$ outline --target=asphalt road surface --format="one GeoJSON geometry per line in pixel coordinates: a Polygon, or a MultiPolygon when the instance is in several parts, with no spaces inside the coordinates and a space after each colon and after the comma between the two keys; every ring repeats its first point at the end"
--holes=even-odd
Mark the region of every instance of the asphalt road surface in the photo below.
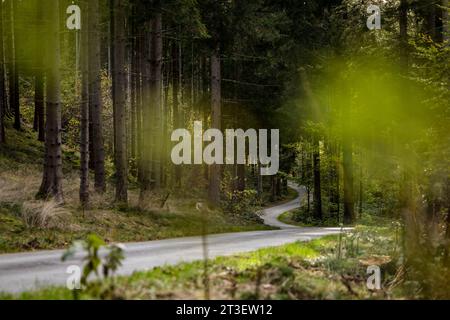
{"type": "MultiPolygon", "coordinates": [[[[206,240],[208,251],[208,257],[227,256],[256,250],[265,247],[278,246],[298,241],[305,241],[331,234],[340,233],[340,228],[301,228],[285,224],[277,220],[278,216],[285,212],[299,207],[301,198],[305,195],[303,189],[291,186],[298,191],[299,195],[295,200],[269,208],[263,210],[261,214],[266,224],[280,228],[279,230],[259,231],[222,234],[207,236],[206,240]]],[[[32,290],[53,285],[65,285],[68,278],[67,268],[72,265],[82,266],[83,253],[78,253],[71,259],[65,262],[60,261],[64,250],[54,250],[37,252],[0,255],[0,292],[16,293],[27,290],[32,290]]],[[[128,275],[136,271],[143,271],[157,266],[170,265],[203,259],[202,238],[198,236],[136,243],[126,243],[125,248],[125,259],[117,274],[122,275],[128,275]]]]}

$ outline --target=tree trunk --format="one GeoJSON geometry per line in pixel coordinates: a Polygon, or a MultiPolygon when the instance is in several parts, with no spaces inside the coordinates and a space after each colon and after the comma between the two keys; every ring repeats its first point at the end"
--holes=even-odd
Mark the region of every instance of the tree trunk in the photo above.
{"type": "Polygon", "coordinates": [[[358,207],[359,211],[358,211],[360,219],[362,217],[363,209],[363,189],[362,172],[362,168],[360,168],[359,186],[359,205],[358,207]]]}
{"type": "Polygon", "coordinates": [[[143,157],[144,153],[143,148],[143,127],[142,123],[143,97],[144,96],[143,89],[144,78],[143,75],[143,71],[145,67],[144,58],[145,54],[144,45],[144,38],[142,28],[138,28],[137,35],[137,57],[136,57],[138,68],[136,88],[136,143],[137,171],[137,175],[138,181],[142,186],[143,178],[143,157]]]}
{"type": "Polygon", "coordinates": [[[80,181],[79,196],[81,205],[84,209],[88,205],[89,199],[89,63],[88,59],[89,55],[88,45],[89,47],[88,32],[88,23],[85,23],[90,19],[88,12],[89,2],[86,0],[82,4],[83,12],[85,12],[81,33],[81,78],[82,76],[81,86],[80,121],[80,181]]]}
{"type": "Polygon", "coordinates": [[[126,16],[126,9],[124,0],[113,0],[113,37],[114,41],[113,54],[113,95],[114,123],[114,151],[116,175],[116,195],[115,197],[117,202],[126,204],[128,200],[127,189],[127,157],[126,144],[127,140],[126,135],[126,79],[125,62],[126,40],[125,26],[126,16]]]}
{"type": "MultiPolygon", "coordinates": [[[[135,160],[137,155],[137,133],[136,129],[137,105],[138,77],[139,69],[137,56],[137,25],[135,21],[135,16],[137,12],[136,6],[133,6],[132,10],[132,14],[129,19],[131,27],[131,59],[130,94],[131,94],[130,101],[131,102],[130,109],[130,144],[131,142],[130,154],[131,158],[135,160]]],[[[137,3],[135,0],[133,4],[137,3]]]]}
{"type": "Polygon", "coordinates": [[[320,147],[319,142],[317,137],[314,137],[313,148],[314,148],[313,153],[313,182],[314,180],[313,207],[314,211],[313,212],[315,219],[320,220],[322,219],[322,204],[321,183],[321,179],[320,156],[320,147]]]}
{"type": "MultiPolygon", "coordinates": [[[[444,188],[446,196],[445,195],[444,202],[444,206],[446,210],[447,214],[446,223],[446,237],[447,241],[450,241],[450,178],[448,177],[447,177],[445,182],[445,186],[444,188]]],[[[447,245],[447,251],[449,251],[450,249],[449,245],[448,247],[447,245]]]]}
{"type": "Polygon", "coordinates": [[[106,190],[104,160],[104,143],[103,132],[102,109],[101,84],[101,63],[100,38],[99,0],[89,0],[88,13],[89,17],[88,21],[89,39],[88,53],[89,59],[89,101],[90,127],[92,132],[90,132],[92,145],[90,149],[92,152],[91,156],[94,170],[94,187],[97,192],[102,193],[106,190]]]}
{"type": "Polygon", "coordinates": [[[9,7],[10,25],[8,26],[10,29],[10,44],[9,53],[11,61],[10,60],[9,77],[9,103],[10,107],[13,112],[14,116],[14,123],[13,127],[17,130],[21,129],[20,115],[19,92],[19,80],[18,73],[19,73],[17,57],[17,38],[18,38],[16,26],[17,24],[15,20],[14,15],[15,11],[17,11],[17,1],[9,0],[9,7]]]}
{"type": "MultiPolygon", "coordinates": [[[[219,46],[218,44],[217,46],[213,51],[211,57],[211,103],[212,111],[211,120],[212,118],[211,128],[221,129],[221,66],[219,46]]],[[[210,167],[209,188],[208,192],[209,200],[213,205],[219,205],[220,201],[220,193],[221,171],[221,166],[218,164],[212,164],[210,167]]]]}
{"type": "Polygon", "coordinates": [[[448,0],[442,0],[442,5],[443,9],[442,14],[442,26],[443,40],[448,42],[450,39],[449,19],[449,9],[450,9],[448,0]]]}
{"type": "MultiPolygon", "coordinates": [[[[164,68],[162,84],[162,91],[163,95],[162,104],[162,114],[161,118],[162,126],[162,150],[161,154],[162,156],[162,160],[160,168],[161,172],[161,181],[162,187],[167,187],[168,177],[168,165],[170,160],[169,153],[169,121],[170,117],[169,96],[169,90],[171,79],[170,72],[171,64],[167,64],[164,68]]],[[[170,56],[170,52],[164,51],[165,57],[170,56]]]]}
{"type": "Polygon", "coordinates": [[[353,151],[351,139],[345,136],[343,146],[343,176],[344,198],[344,224],[352,224],[354,221],[354,197],[353,174],[353,151]]]}
{"type": "Polygon", "coordinates": [[[437,41],[438,41],[437,22],[437,8],[435,3],[433,2],[429,2],[431,3],[427,3],[427,5],[425,8],[426,12],[425,13],[425,22],[424,24],[425,30],[424,30],[427,35],[431,37],[432,40],[437,41]]]}
{"type": "MultiPolygon", "coordinates": [[[[4,126],[4,118],[6,111],[6,99],[4,71],[4,56],[3,33],[3,22],[4,21],[0,21],[0,143],[5,143],[6,141],[4,126]]],[[[3,2],[0,2],[0,18],[3,20],[3,2]]]]}
{"type": "Polygon", "coordinates": [[[408,7],[407,0],[400,0],[399,14],[400,36],[400,51],[401,65],[403,70],[406,70],[408,65],[408,34],[407,30],[408,16],[408,7]]]}
{"type": "Polygon", "coordinates": [[[151,90],[151,69],[150,62],[151,58],[150,53],[150,34],[148,30],[150,29],[151,25],[149,21],[145,22],[142,40],[142,100],[141,109],[142,107],[142,130],[141,139],[142,143],[141,162],[141,192],[143,194],[151,190],[152,186],[152,146],[153,139],[152,136],[153,133],[152,128],[152,109],[150,104],[151,96],[150,92],[151,90]]]}
{"type": "MultiPolygon", "coordinates": [[[[181,128],[181,118],[179,104],[179,98],[180,76],[180,71],[179,67],[180,63],[179,50],[179,46],[178,42],[174,42],[172,46],[172,91],[173,97],[172,95],[173,105],[173,116],[174,128],[177,129],[181,128]]],[[[174,169],[175,187],[181,187],[182,168],[180,165],[175,165],[174,169]]]]}
{"type": "Polygon", "coordinates": [[[42,66],[40,63],[35,73],[35,94],[34,101],[35,103],[36,129],[38,132],[38,141],[45,141],[45,113],[44,115],[45,110],[44,103],[45,103],[44,99],[44,76],[42,70],[42,66]]]}
{"type": "Polygon", "coordinates": [[[151,22],[151,47],[150,59],[151,57],[150,66],[150,104],[152,109],[153,131],[151,139],[153,139],[152,158],[152,171],[153,187],[160,188],[161,184],[161,162],[162,140],[161,115],[161,85],[162,63],[162,14],[157,12],[151,22]]]}
{"type": "Polygon", "coordinates": [[[246,187],[246,174],[245,165],[243,164],[237,164],[237,190],[240,191],[244,191],[246,187]]]}
{"type": "Polygon", "coordinates": [[[259,161],[258,160],[257,169],[256,167],[257,183],[257,188],[258,196],[261,200],[262,199],[263,191],[263,177],[261,174],[261,165],[259,161]]]}
{"type": "Polygon", "coordinates": [[[270,201],[272,202],[276,201],[276,181],[277,177],[274,175],[270,177],[271,189],[271,194],[270,201]]]}
{"type": "Polygon", "coordinates": [[[46,121],[44,171],[42,182],[38,196],[44,198],[53,197],[57,203],[64,203],[62,185],[62,161],[61,138],[61,113],[60,90],[60,75],[59,71],[60,57],[60,41],[59,18],[59,1],[53,0],[46,3],[46,10],[48,17],[48,27],[46,43],[46,78],[47,82],[46,89],[46,121]]]}
{"type": "Polygon", "coordinates": [[[309,217],[310,213],[310,209],[311,211],[310,204],[311,192],[311,188],[309,187],[305,188],[307,189],[307,213],[309,217]]]}

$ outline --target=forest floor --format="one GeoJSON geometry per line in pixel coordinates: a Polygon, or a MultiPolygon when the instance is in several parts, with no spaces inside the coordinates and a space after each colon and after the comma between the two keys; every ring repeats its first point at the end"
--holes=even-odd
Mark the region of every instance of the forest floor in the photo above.
{"type": "Polygon", "coordinates": [[[183,263],[175,266],[158,267],[146,272],[137,272],[130,276],[110,278],[101,282],[92,282],[74,298],[73,292],[61,287],[54,287],[32,292],[25,292],[18,295],[2,295],[1,299],[175,299],[202,299],[206,297],[213,299],[401,299],[409,297],[406,284],[402,282],[402,274],[399,270],[397,232],[393,225],[386,223],[377,226],[358,225],[354,231],[326,237],[308,242],[299,242],[278,247],[265,248],[254,252],[227,257],[221,257],[208,261],[207,286],[205,286],[204,262],[183,263]],[[376,265],[381,268],[381,290],[369,290],[367,286],[367,267],[376,265]]]}
{"type": "MultiPolygon", "coordinates": [[[[139,202],[139,192],[136,186],[131,185],[129,193],[129,207],[123,208],[112,205],[114,196],[110,180],[107,192],[103,195],[92,193],[89,210],[81,210],[78,203],[78,192],[79,180],[78,176],[79,158],[77,152],[63,147],[64,192],[66,204],[60,208],[55,203],[35,200],[35,195],[40,186],[44,146],[36,140],[35,133],[25,131],[19,133],[14,130],[8,130],[8,143],[0,147],[0,253],[5,253],[47,249],[65,248],[75,240],[86,238],[87,234],[95,233],[107,242],[136,242],[202,234],[202,226],[200,214],[195,208],[195,203],[202,200],[199,196],[191,194],[170,196],[162,209],[159,204],[167,194],[156,195],[145,203],[139,202]]],[[[218,233],[273,229],[259,221],[250,220],[237,216],[231,217],[219,210],[210,212],[208,230],[210,234],[218,233]]],[[[287,196],[278,201],[292,200],[297,195],[292,189],[287,196]]]]}

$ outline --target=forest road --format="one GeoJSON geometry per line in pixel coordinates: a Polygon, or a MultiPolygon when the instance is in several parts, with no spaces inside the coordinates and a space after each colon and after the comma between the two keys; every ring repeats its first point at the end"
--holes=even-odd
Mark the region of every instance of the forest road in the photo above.
{"type": "MultiPolygon", "coordinates": [[[[292,210],[300,206],[300,201],[305,193],[302,188],[291,185],[298,193],[298,197],[294,200],[262,210],[261,214],[266,224],[280,228],[279,230],[257,231],[210,235],[206,237],[209,258],[232,255],[252,251],[266,247],[278,246],[299,241],[305,241],[340,232],[341,228],[302,228],[285,224],[277,220],[278,216],[287,211],[292,210]]],[[[82,267],[83,254],[79,252],[72,258],[64,262],[60,260],[64,250],[53,250],[29,253],[8,254],[0,255],[0,292],[15,293],[50,286],[65,286],[70,274],[66,272],[68,267],[74,265],[82,267]]],[[[157,266],[172,265],[182,262],[199,260],[203,258],[202,243],[202,237],[197,236],[135,243],[126,243],[125,248],[125,259],[122,267],[118,270],[117,275],[129,275],[136,271],[143,271],[157,266]]]]}

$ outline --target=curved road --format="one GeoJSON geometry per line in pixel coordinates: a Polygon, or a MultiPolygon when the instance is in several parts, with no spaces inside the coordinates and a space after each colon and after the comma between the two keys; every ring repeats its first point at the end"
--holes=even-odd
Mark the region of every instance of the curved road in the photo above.
{"type": "MultiPolygon", "coordinates": [[[[261,214],[266,224],[272,226],[280,228],[279,230],[246,232],[211,235],[207,236],[208,255],[210,258],[252,251],[265,247],[277,246],[298,241],[305,241],[331,234],[340,233],[340,228],[301,228],[285,224],[277,220],[278,216],[285,212],[299,207],[300,201],[304,194],[303,189],[290,185],[300,193],[295,200],[262,210],[261,214]]],[[[0,255],[0,292],[6,292],[15,293],[27,290],[31,290],[51,285],[60,285],[64,286],[69,275],[66,271],[68,266],[75,265],[82,265],[82,254],[78,253],[70,261],[60,262],[64,250],[53,250],[37,252],[0,255]]],[[[126,244],[125,253],[125,259],[117,274],[122,275],[128,275],[136,271],[140,271],[167,264],[173,264],[203,259],[202,242],[202,237],[190,237],[126,244]]]]}

